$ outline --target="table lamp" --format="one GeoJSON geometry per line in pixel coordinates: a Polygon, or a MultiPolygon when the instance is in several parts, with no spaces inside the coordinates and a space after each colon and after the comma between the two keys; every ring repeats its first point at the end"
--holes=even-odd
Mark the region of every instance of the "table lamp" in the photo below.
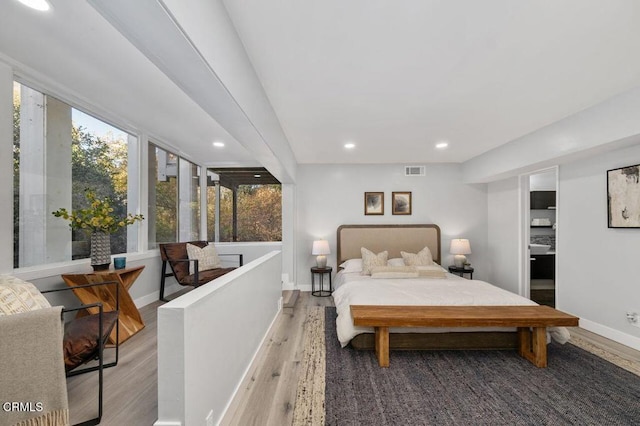
{"type": "Polygon", "coordinates": [[[329,244],[327,240],[317,240],[313,242],[312,255],[317,255],[316,261],[318,268],[325,268],[327,263],[326,255],[331,253],[330,252],[329,244]]]}
{"type": "Polygon", "coordinates": [[[466,262],[466,255],[471,253],[469,239],[452,239],[450,247],[450,253],[454,255],[454,265],[457,267],[462,268],[466,262]]]}

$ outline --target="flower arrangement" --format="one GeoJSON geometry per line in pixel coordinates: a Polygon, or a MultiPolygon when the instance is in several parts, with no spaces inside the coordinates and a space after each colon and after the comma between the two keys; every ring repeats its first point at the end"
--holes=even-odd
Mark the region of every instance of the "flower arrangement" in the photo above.
{"type": "Polygon", "coordinates": [[[114,216],[111,198],[98,199],[94,191],[87,189],[85,192],[85,196],[89,203],[89,208],[77,210],[71,214],[66,208],[61,208],[51,213],[56,217],[60,217],[70,222],[69,225],[72,229],[79,229],[91,232],[100,232],[108,234],[115,233],[119,229],[145,219],[141,214],[136,215],[128,214],[127,216],[120,218],[114,216]]]}

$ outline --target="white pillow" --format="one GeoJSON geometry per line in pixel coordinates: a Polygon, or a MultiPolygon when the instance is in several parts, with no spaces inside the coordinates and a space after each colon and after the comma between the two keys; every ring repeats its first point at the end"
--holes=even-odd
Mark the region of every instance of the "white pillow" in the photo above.
{"type": "Polygon", "coordinates": [[[386,251],[376,254],[367,249],[363,247],[361,248],[362,260],[362,275],[371,275],[371,269],[376,266],[387,266],[388,252],[386,251]]]}
{"type": "Polygon", "coordinates": [[[405,265],[412,266],[429,266],[433,264],[433,260],[432,255],[429,248],[425,247],[419,252],[417,254],[401,251],[401,255],[404,261],[405,265]]]}
{"type": "Polygon", "coordinates": [[[406,266],[403,259],[401,258],[391,258],[393,259],[389,259],[387,263],[387,266],[394,267],[399,267],[406,266]]]}
{"type": "Polygon", "coordinates": [[[33,284],[8,275],[0,275],[0,316],[26,312],[51,307],[50,303],[47,300],[33,284]]]}
{"type": "Polygon", "coordinates": [[[344,269],[342,270],[347,273],[352,272],[361,272],[362,270],[362,259],[349,259],[339,265],[339,266],[344,269]]]}
{"type": "MultiPolygon", "coordinates": [[[[202,248],[187,242],[186,248],[189,259],[194,259],[198,260],[198,270],[202,271],[219,268],[221,267],[221,262],[217,254],[214,244],[209,244],[202,248]]],[[[190,262],[189,273],[191,274],[195,273],[194,262],[190,262]]]]}

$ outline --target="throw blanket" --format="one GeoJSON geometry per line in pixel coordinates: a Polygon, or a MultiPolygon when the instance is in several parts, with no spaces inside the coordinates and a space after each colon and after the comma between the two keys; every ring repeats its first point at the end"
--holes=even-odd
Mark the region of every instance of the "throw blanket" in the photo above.
{"type": "Polygon", "coordinates": [[[0,425],[35,426],[69,425],[67,393],[62,347],[63,333],[61,314],[62,307],[58,306],[10,315],[0,315],[0,401],[3,405],[0,409],[0,425]],[[16,403],[7,410],[7,403],[16,403]]]}

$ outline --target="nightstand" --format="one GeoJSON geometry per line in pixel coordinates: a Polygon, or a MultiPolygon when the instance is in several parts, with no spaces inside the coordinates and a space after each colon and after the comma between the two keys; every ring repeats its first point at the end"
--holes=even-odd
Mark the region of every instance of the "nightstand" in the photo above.
{"type": "Polygon", "coordinates": [[[468,274],[470,275],[470,279],[473,279],[473,275],[474,269],[473,267],[458,267],[451,265],[448,269],[450,273],[456,274],[460,276],[460,277],[464,277],[464,274],[468,274]]]}
{"type": "Polygon", "coordinates": [[[332,287],[331,272],[332,274],[332,267],[326,267],[322,268],[318,267],[311,267],[312,287],[312,296],[324,297],[331,296],[333,290],[332,287]],[[327,290],[324,289],[324,277],[325,273],[329,275],[329,289],[327,290]],[[319,290],[316,290],[315,285],[315,276],[319,274],[319,290]]]}

